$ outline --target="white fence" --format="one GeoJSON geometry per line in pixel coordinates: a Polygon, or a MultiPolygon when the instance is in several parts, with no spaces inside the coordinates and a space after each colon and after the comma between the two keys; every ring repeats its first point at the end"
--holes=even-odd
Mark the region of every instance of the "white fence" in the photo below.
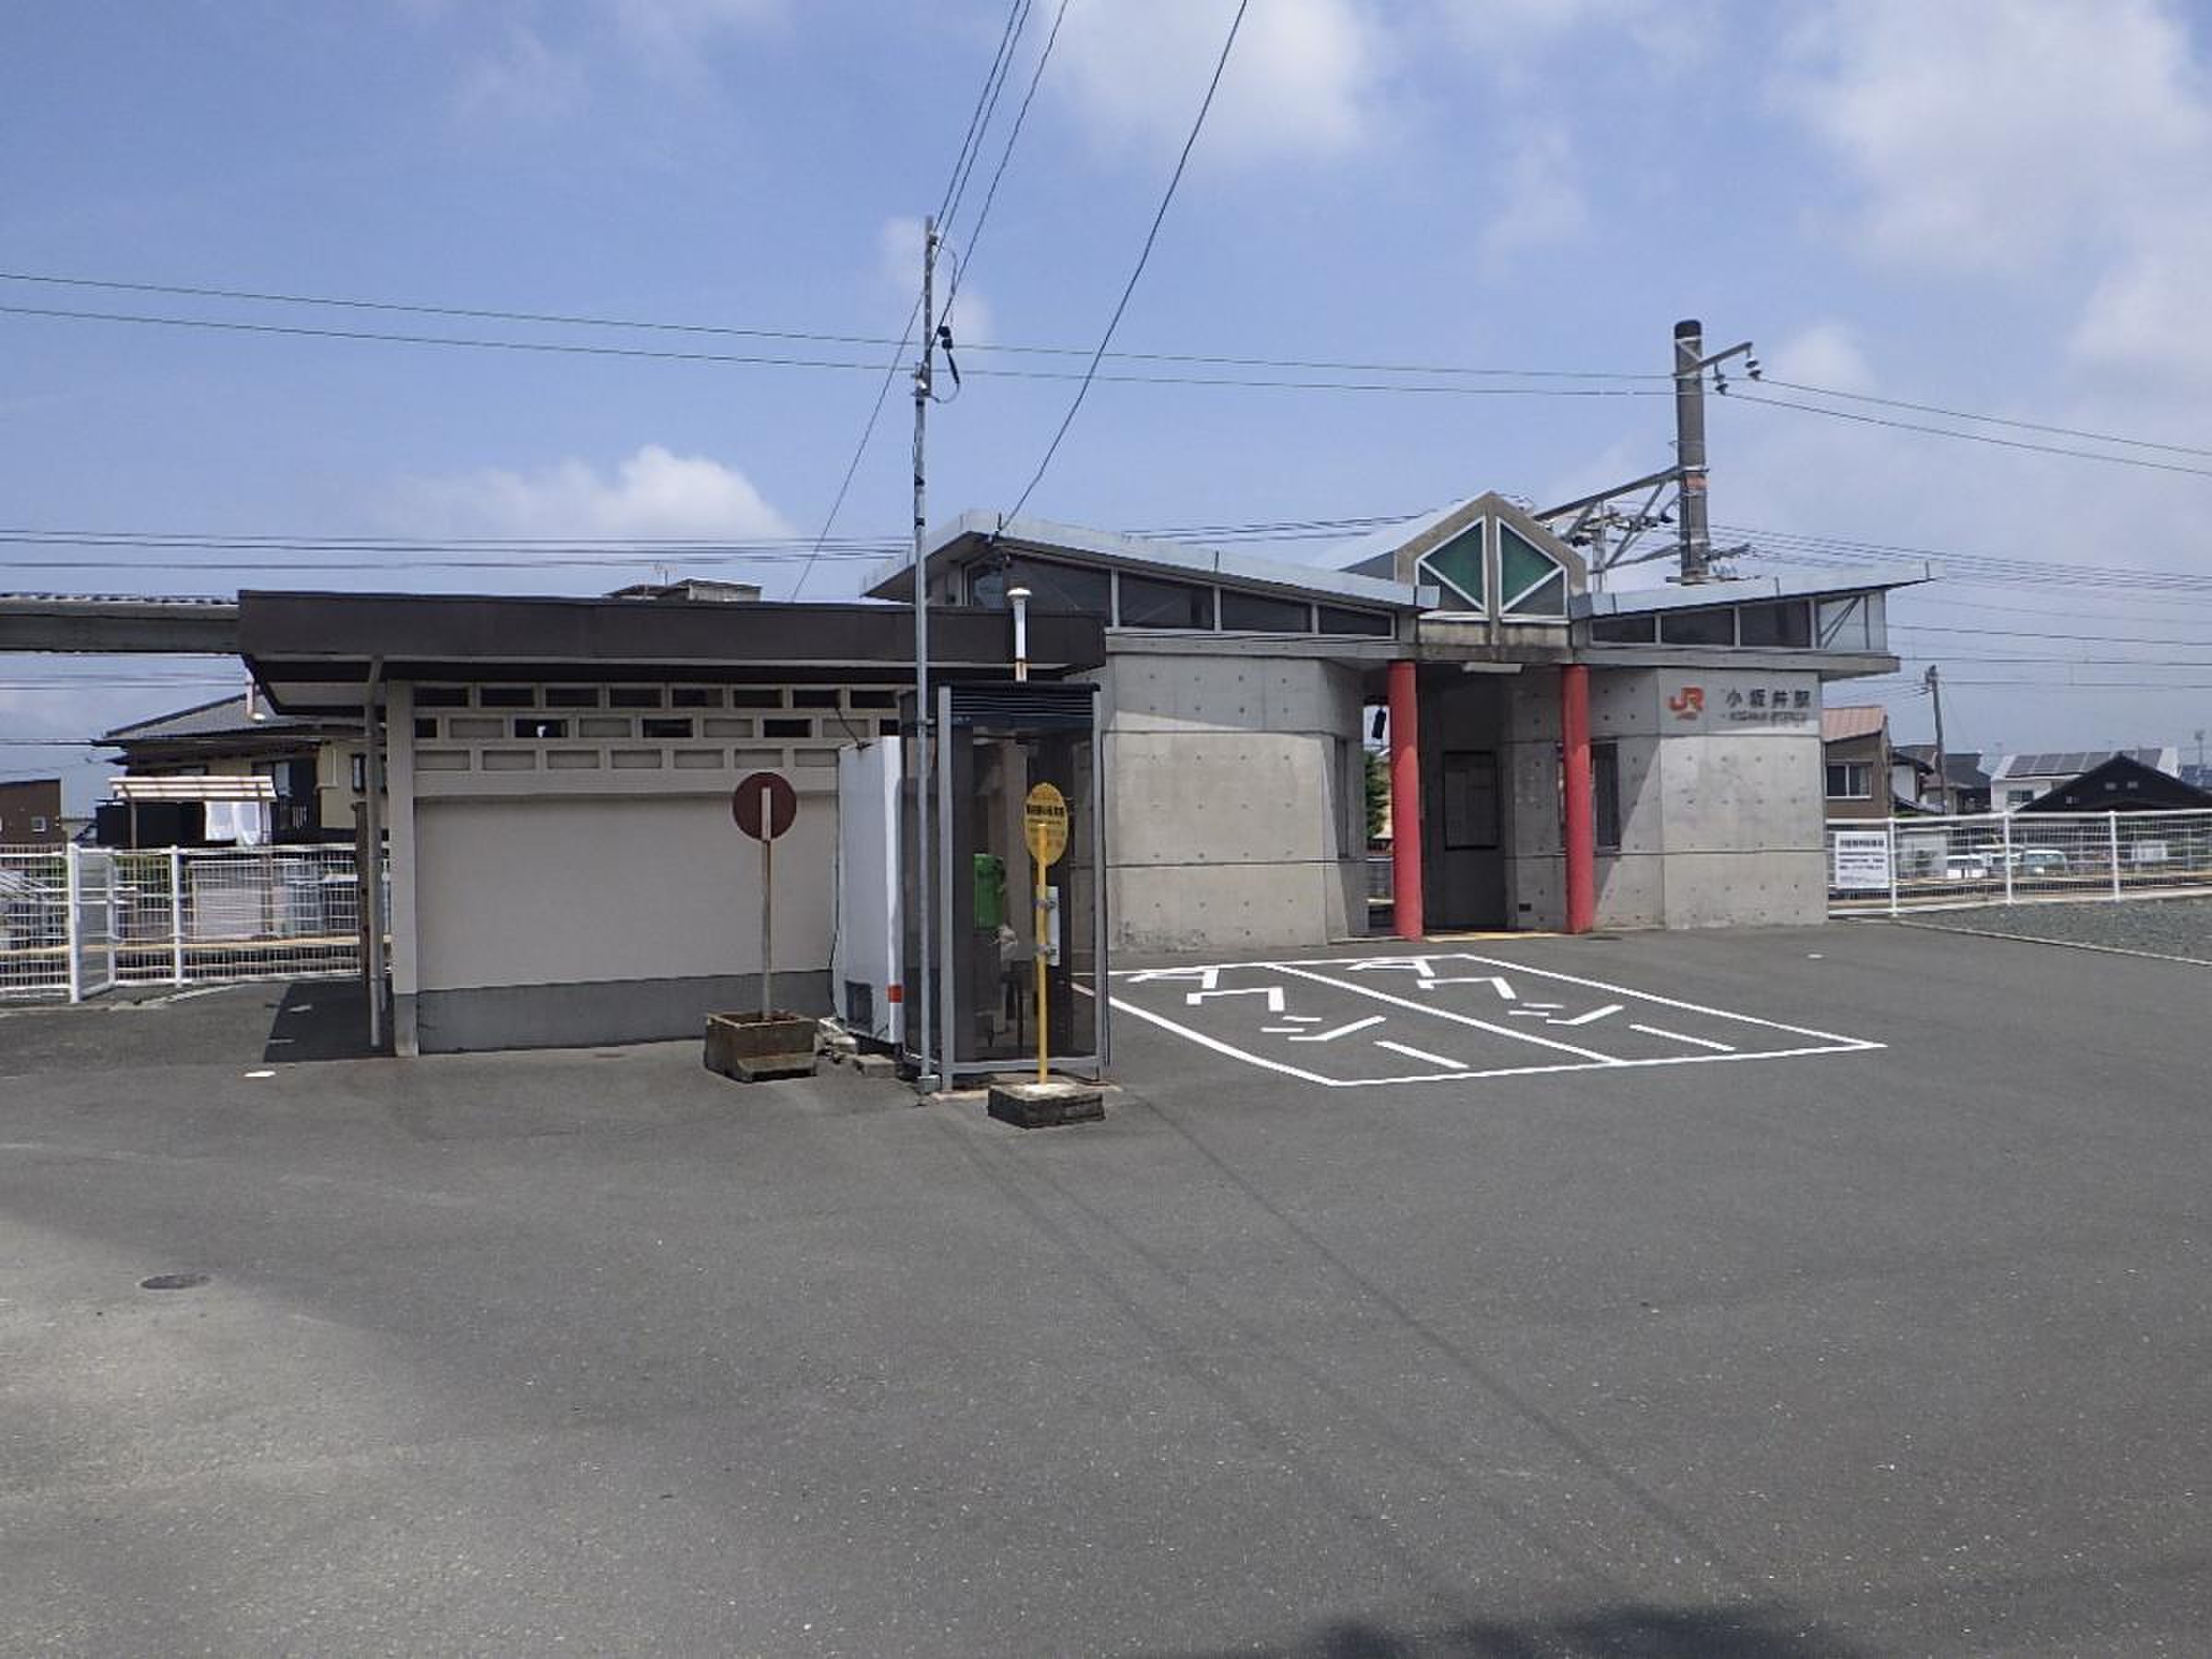
{"type": "Polygon", "coordinates": [[[2212,810],[2088,814],[2021,813],[1831,821],[1828,826],[1830,907],[1832,913],[1888,913],[1985,904],[2100,900],[2212,893],[2212,810]]]}
{"type": "Polygon", "coordinates": [[[225,849],[0,848],[0,998],[60,997],[80,1001],[118,984],[206,982],[360,972],[361,913],[354,849],[342,845],[225,849]]]}

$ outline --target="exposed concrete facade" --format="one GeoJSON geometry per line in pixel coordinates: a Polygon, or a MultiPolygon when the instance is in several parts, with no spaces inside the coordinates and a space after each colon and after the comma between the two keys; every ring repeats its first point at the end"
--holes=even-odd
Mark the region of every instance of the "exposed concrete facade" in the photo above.
{"type": "Polygon", "coordinates": [[[1819,678],[1812,672],[1755,674],[1621,669],[1593,675],[1594,737],[1614,742],[1618,763],[1619,835],[1618,848],[1598,852],[1599,921],[1602,925],[1677,927],[1818,923],[1826,913],[1825,843],[1820,802],[1819,678]],[[1754,691],[1788,696],[1787,720],[1729,722],[1726,699],[1754,691]],[[1701,718],[1688,709],[1684,695],[1694,687],[1706,694],[1701,718]]]}
{"type": "Polygon", "coordinates": [[[1115,948],[1150,950],[1291,947],[1342,937],[1364,929],[1365,783],[1360,674],[1353,667],[1312,657],[1203,654],[1109,635],[1110,662],[1099,674],[1109,789],[1107,836],[1109,927],[1115,948]]]}

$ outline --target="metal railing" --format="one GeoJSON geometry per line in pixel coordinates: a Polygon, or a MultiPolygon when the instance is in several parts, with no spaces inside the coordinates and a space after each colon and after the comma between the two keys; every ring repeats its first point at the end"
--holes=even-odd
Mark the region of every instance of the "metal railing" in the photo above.
{"type": "Polygon", "coordinates": [[[2212,893],[2212,810],[2061,814],[2018,813],[1830,821],[1827,828],[1830,913],[1900,913],[1911,911],[2006,903],[2106,900],[2212,893]]]}
{"type": "Polygon", "coordinates": [[[0,998],[56,997],[82,1000],[115,984],[195,983],[360,972],[360,884],[353,848],[335,845],[201,849],[0,848],[0,998]]]}

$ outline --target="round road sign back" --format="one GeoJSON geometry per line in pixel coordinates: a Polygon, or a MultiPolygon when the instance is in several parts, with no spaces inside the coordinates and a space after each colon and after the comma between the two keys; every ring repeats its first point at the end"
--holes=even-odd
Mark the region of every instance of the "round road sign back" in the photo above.
{"type": "Polygon", "coordinates": [[[779,773],[759,771],[747,776],[736,785],[732,797],[732,815],[738,828],[748,837],[764,841],[779,838],[791,829],[796,816],[797,799],[794,786],[779,773]]]}

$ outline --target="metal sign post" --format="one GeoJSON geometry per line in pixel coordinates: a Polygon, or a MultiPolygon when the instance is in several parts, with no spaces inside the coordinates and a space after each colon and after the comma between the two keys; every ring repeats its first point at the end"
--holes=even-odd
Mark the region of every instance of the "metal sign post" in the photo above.
{"type": "Polygon", "coordinates": [[[772,849],[774,841],[789,830],[795,819],[797,802],[794,787],[778,773],[763,771],[750,774],[739,782],[732,795],[732,816],[742,832],[759,841],[760,848],[761,969],[760,1011],[764,1019],[773,1011],[772,900],[772,849]]]}
{"type": "Polygon", "coordinates": [[[1063,793],[1051,782],[1040,782],[1031,788],[1025,800],[1023,834],[1034,865],[1033,948],[1035,1012],[1038,1051],[1038,1083],[1049,1081],[1047,971],[1046,942],[1050,900],[1046,871],[1065,854],[1068,835],[1068,811],[1063,793]]]}

